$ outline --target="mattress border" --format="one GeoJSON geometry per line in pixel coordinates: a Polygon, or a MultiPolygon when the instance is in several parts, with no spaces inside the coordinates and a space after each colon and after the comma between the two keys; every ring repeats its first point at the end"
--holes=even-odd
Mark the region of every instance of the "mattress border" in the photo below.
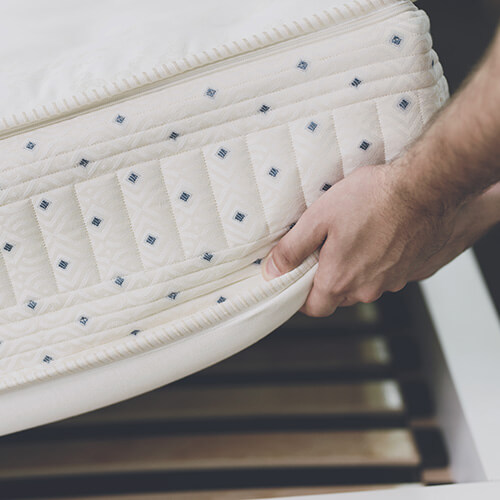
{"type": "Polygon", "coordinates": [[[225,321],[174,342],[138,355],[59,377],[45,379],[41,382],[12,389],[1,394],[0,417],[0,435],[8,434],[81,414],[128,399],[155,389],[212,365],[248,347],[267,335],[290,318],[306,300],[317,268],[317,263],[311,266],[310,261],[307,270],[297,278],[298,272],[293,283],[281,292],[264,301],[257,301],[243,313],[229,318],[225,321]],[[139,373],[148,371],[148,377],[141,376],[133,377],[130,373],[139,373]]]}

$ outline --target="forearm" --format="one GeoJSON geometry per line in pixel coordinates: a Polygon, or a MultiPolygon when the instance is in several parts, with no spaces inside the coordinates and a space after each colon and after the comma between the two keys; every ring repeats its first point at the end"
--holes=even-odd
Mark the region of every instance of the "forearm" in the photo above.
{"type": "Polygon", "coordinates": [[[500,180],[500,31],[499,31],[482,63],[468,81],[420,138],[403,156],[395,161],[397,182],[396,187],[406,199],[430,210],[445,210],[449,207],[457,206],[500,180]]]}

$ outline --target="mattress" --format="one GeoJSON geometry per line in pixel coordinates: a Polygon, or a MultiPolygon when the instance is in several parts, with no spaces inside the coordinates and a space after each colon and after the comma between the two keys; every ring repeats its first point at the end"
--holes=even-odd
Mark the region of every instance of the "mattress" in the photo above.
{"type": "MultiPolygon", "coordinates": [[[[221,44],[189,53],[189,43],[175,45],[160,64],[112,81],[117,72],[104,66],[90,79],[103,84],[90,88],[71,76],[71,64],[54,56],[44,75],[24,62],[5,85],[11,90],[0,132],[0,433],[4,434],[85,412],[151,390],[208,366],[258,341],[294,314],[306,299],[316,268],[316,253],[293,271],[267,283],[261,275],[261,263],[271,248],[294,224],[308,206],[359,166],[389,162],[415,138],[448,97],[447,84],[432,44],[427,15],[407,0],[330,1],[331,7],[294,18],[278,23],[287,3],[274,1],[270,19],[246,23],[240,39],[227,40],[228,30],[217,29],[217,13],[230,20],[247,19],[233,3],[232,16],[212,5],[213,20],[205,21],[206,45],[216,39],[221,44]]],[[[200,33],[185,11],[177,27],[184,40],[199,39],[200,33]]],[[[107,52],[110,63],[120,51],[119,38],[107,52]]]]}

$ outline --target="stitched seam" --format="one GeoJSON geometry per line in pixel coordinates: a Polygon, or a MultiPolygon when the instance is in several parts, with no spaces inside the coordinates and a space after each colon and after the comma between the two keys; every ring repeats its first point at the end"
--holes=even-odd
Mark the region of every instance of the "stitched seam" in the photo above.
{"type": "Polygon", "coordinates": [[[157,167],[159,170],[165,195],[167,202],[168,207],[173,221],[178,240],[181,247],[183,257],[179,260],[175,262],[187,261],[187,255],[182,239],[181,234],[174,211],[169,192],[161,166],[161,163],[159,159],[156,159],[157,167]]]}
{"type": "Polygon", "coordinates": [[[380,131],[382,142],[383,151],[384,165],[387,161],[386,146],[383,131],[382,125],[380,119],[379,111],[379,107],[377,101],[377,100],[374,101],[375,109],[375,114],[376,118],[380,131]]]}
{"type": "Polygon", "coordinates": [[[55,274],[54,268],[50,258],[50,255],[48,249],[40,223],[37,216],[36,209],[34,205],[33,199],[30,198],[30,204],[32,208],[33,215],[36,222],[38,231],[40,235],[40,240],[41,238],[43,248],[44,248],[47,259],[48,264],[50,268],[51,274],[54,279],[55,289],[56,287],[56,293],[60,293],[61,291],[58,284],[57,278],[55,274]]]}
{"type": "MultiPolygon", "coordinates": [[[[239,245],[239,246],[228,249],[224,252],[236,254],[236,257],[223,261],[211,267],[214,269],[219,266],[231,263],[241,259],[240,249],[251,246],[247,244],[239,245]]],[[[95,301],[100,301],[131,292],[143,290],[149,287],[150,284],[133,289],[129,287],[126,291],[116,291],[114,294],[98,297],[87,302],[84,304],[90,304],[95,301]]],[[[259,239],[255,243],[255,250],[250,250],[249,255],[266,244],[274,238],[281,236],[284,230],[280,230],[267,237],[259,239]]],[[[78,306],[79,302],[37,315],[37,318],[42,318],[47,315],[52,314],[56,314],[69,308],[78,306]]],[[[24,318],[13,322],[10,321],[2,324],[1,326],[14,323],[18,323],[32,319],[30,318],[24,318]]],[[[198,261],[199,257],[193,257],[193,258],[183,262],[183,264],[198,261]]],[[[170,264],[154,271],[156,272],[167,269],[176,264],[170,264]]],[[[177,277],[167,276],[163,282],[181,277],[181,275],[175,276],[177,277]]],[[[76,295],[83,290],[76,290],[78,291],[67,292],[68,295],[76,295]]],[[[182,277],[186,277],[201,270],[198,269],[187,274],[183,274],[182,277]]],[[[104,285],[108,285],[105,281],[93,286],[98,287],[104,285]]],[[[19,308],[19,303],[15,306],[11,308],[19,308]]],[[[84,291],[91,287],[87,287],[84,291]]],[[[161,284],[162,282],[157,283],[161,284]]]]}
{"type": "MultiPolygon", "coordinates": [[[[267,97],[286,90],[291,89],[315,82],[325,78],[333,77],[356,69],[360,70],[366,68],[377,65],[383,65],[386,61],[378,61],[372,63],[366,64],[360,67],[356,66],[324,75],[319,76],[313,79],[299,82],[294,85],[282,87],[271,92],[260,96],[253,96],[213,109],[187,116],[179,120],[180,122],[219,111],[223,111],[227,108],[239,104],[245,104],[259,97],[267,97]]],[[[41,159],[2,171],[3,173],[8,172],[13,169],[31,166],[50,159],[52,161],[62,155],[69,155],[78,151],[83,150],[90,151],[83,148],[76,148],[61,152],[51,157],[41,159]]],[[[97,142],[92,144],[91,148],[106,144],[118,139],[131,139],[138,134],[164,127],[165,123],[146,128],[134,133],[107,140],[97,142]]],[[[266,77],[273,76],[269,81],[274,81],[283,73],[293,73],[296,68],[283,70],[277,73],[270,73],[264,77],[257,78],[249,83],[255,83],[261,81],[266,77]]],[[[401,55],[387,60],[394,61],[427,54],[433,49],[431,48],[423,52],[418,52],[406,55],[401,55]]],[[[318,62],[326,62],[330,59],[343,55],[343,53],[337,53],[330,56],[317,59],[318,62]]],[[[232,90],[242,86],[247,85],[249,81],[244,81],[239,84],[224,88],[228,90],[232,90]]],[[[386,46],[386,41],[373,46],[363,47],[354,51],[369,49],[378,46],[386,46]]],[[[139,119],[148,113],[147,111],[133,116],[139,119]]],[[[191,98],[183,101],[183,105],[190,102],[191,98]]],[[[198,101],[203,102],[203,98],[198,98],[198,101]]],[[[192,98],[193,101],[197,98],[192,98]]],[[[39,128],[46,128],[44,126],[39,128]]]]}
{"type": "MultiPolygon", "coordinates": [[[[177,320],[147,331],[140,337],[118,339],[98,347],[101,351],[100,355],[96,356],[96,348],[87,349],[75,354],[66,357],[49,366],[37,366],[11,373],[1,379],[0,388],[5,389],[26,383],[43,380],[59,375],[109,363],[113,361],[126,358],[132,355],[147,352],[157,347],[167,345],[173,341],[183,341],[189,336],[211,327],[220,322],[226,322],[232,320],[237,313],[266,298],[277,294],[297,281],[313,266],[317,259],[310,258],[298,269],[298,268],[287,275],[260,286],[255,294],[252,294],[254,304],[245,300],[245,294],[238,296],[231,302],[219,304],[198,312],[195,316],[201,316],[202,320],[195,329],[185,320],[177,320]],[[207,318],[208,314],[211,314],[211,318],[207,318]]],[[[193,318],[188,319],[194,324],[193,318]]]]}
{"type": "Polygon", "coordinates": [[[94,247],[93,246],[92,240],[89,233],[88,228],[83,215],[83,211],[76,187],[75,183],[72,187],[73,188],[73,192],[81,218],[81,221],[88,239],[89,245],[91,251],[92,257],[94,260],[95,268],[97,272],[98,281],[101,282],[103,281],[103,276],[101,275],[96,256],[94,247]]]}
{"type": "MultiPolygon", "coordinates": [[[[127,322],[123,322],[122,324],[108,328],[103,325],[104,329],[99,330],[83,335],[76,335],[70,338],[65,338],[59,341],[49,344],[50,349],[62,344],[70,343],[83,337],[87,339],[96,337],[110,331],[115,330],[123,329],[127,326],[127,322]]],[[[5,345],[10,345],[17,341],[24,341],[30,337],[48,334],[52,331],[72,325],[73,323],[69,322],[52,328],[38,330],[26,335],[9,339],[5,341],[5,345]]],[[[163,309],[158,308],[154,312],[142,311],[147,315],[142,317],[135,317],[132,324],[149,319],[173,308],[174,306],[187,303],[189,301],[194,300],[200,297],[199,293],[186,301],[173,304],[169,304],[163,309]]],[[[12,360],[36,351],[45,346],[40,345],[20,352],[16,352],[4,357],[0,357],[0,366],[7,360],[12,360]]],[[[141,304],[127,309],[129,311],[133,311],[137,308],[142,308],[154,305],[165,301],[165,297],[161,297],[145,304],[141,304]]],[[[92,319],[106,318],[120,312],[124,309],[118,309],[110,312],[108,311],[102,314],[92,315],[92,319]]],[[[181,291],[184,293],[194,291],[198,289],[203,289],[207,283],[199,285],[194,285],[181,291]]],[[[245,276],[235,281],[221,286],[225,287],[230,286],[255,276],[254,274],[249,276],[245,276]]],[[[229,272],[217,280],[217,282],[223,280],[232,274],[232,271],[227,271],[229,272]]],[[[0,374],[3,371],[0,367],[0,374]]],[[[247,266],[251,265],[250,262],[247,266]]]]}
{"type": "MultiPolygon", "coordinates": [[[[11,189],[25,185],[41,179],[46,179],[59,174],[70,172],[70,170],[60,170],[50,174],[33,178],[18,184],[11,186],[4,190],[4,193],[8,193],[11,189]]],[[[126,153],[136,152],[148,147],[161,144],[163,141],[151,143],[127,150],[122,150],[118,153],[102,158],[96,161],[101,161],[108,160],[126,153]]],[[[277,109],[281,110],[298,103],[302,103],[328,95],[332,95],[332,92],[327,92],[315,95],[305,100],[293,101],[282,107],[277,109]]],[[[370,83],[378,83],[387,80],[405,76],[415,75],[421,73],[427,73],[427,69],[418,71],[394,76],[394,75],[380,79],[370,81],[370,83]]],[[[243,117],[239,117],[235,119],[227,121],[217,126],[218,127],[227,127],[229,124],[252,117],[254,115],[250,115],[243,117]]],[[[404,91],[400,90],[401,91],[376,96],[361,100],[355,102],[360,103],[386,96],[399,94],[404,91]]],[[[217,127],[209,126],[185,135],[186,137],[195,133],[199,133],[217,127]]],[[[257,130],[266,130],[283,124],[283,123],[259,129],[257,130]]],[[[351,105],[351,103],[343,106],[338,106],[336,109],[351,105]]],[[[230,138],[225,140],[232,139],[246,135],[246,134],[230,138]]],[[[431,87],[437,83],[437,80],[432,84],[426,88],[431,87]]],[[[162,158],[155,158],[147,161],[158,160],[162,158]]],[[[197,149],[181,151],[179,152],[193,151],[197,149]]],[[[201,145],[206,146],[207,144],[201,145]]]]}
{"type": "Polygon", "coordinates": [[[225,245],[229,248],[229,243],[225,228],[223,223],[222,218],[217,200],[215,194],[206,158],[205,153],[201,147],[199,150],[201,155],[204,167],[210,190],[211,197],[213,200],[217,215],[219,225],[221,229],[221,233],[223,236],[225,241],[225,245]]]}
{"type": "Polygon", "coordinates": [[[345,179],[344,165],[344,161],[341,150],[336,129],[337,128],[335,122],[333,114],[333,112],[329,112],[329,118],[330,118],[333,130],[333,134],[339,154],[340,164],[340,168],[342,179],[345,179]]]}
{"type": "Polygon", "coordinates": [[[305,209],[309,208],[306,199],[304,182],[299,164],[298,157],[296,152],[295,145],[293,140],[293,136],[290,123],[288,123],[287,128],[288,136],[290,141],[292,153],[294,158],[294,161],[301,189],[305,209]]]}
{"type": "Polygon", "coordinates": [[[19,303],[19,297],[17,297],[12,278],[10,275],[9,270],[5,257],[2,252],[2,254],[1,254],[4,266],[5,272],[6,277],[7,275],[8,282],[11,288],[12,294],[14,298],[16,304],[9,307],[14,307],[18,305],[19,303]]]}
{"type": "Polygon", "coordinates": [[[264,219],[266,228],[267,235],[271,234],[270,226],[267,217],[259,187],[257,182],[257,178],[253,162],[248,143],[248,133],[243,137],[244,147],[245,145],[246,154],[248,158],[248,163],[256,192],[262,215],[264,219]]]}
{"type": "MultiPolygon", "coordinates": [[[[118,173],[116,170],[113,175],[112,180],[117,186],[118,190],[120,194],[120,198],[122,206],[122,210],[119,212],[124,212],[130,229],[132,238],[135,243],[137,254],[138,259],[142,267],[142,270],[145,270],[145,267],[140,248],[138,240],[133,227],[132,222],[125,199],[125,198],[120,181],[118,177],[118,173]]],[[[139,270],[134,272],[140,272],[139,270]]]]}

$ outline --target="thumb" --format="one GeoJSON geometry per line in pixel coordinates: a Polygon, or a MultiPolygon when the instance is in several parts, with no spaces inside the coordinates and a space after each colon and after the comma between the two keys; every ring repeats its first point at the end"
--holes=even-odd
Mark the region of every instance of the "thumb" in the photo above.
{"type": "Polygon", "coordinates": [[[298,266],[322,244],[326,236],[326,230],[322,228],[319,222],[320,218],[313,215],[313,206],[304,212],[304,213],[293,227],[278,243],[271,251],[265,260],[262,269],[264,279],[270,280],[282,275],[292,270],[298,266]]]}

